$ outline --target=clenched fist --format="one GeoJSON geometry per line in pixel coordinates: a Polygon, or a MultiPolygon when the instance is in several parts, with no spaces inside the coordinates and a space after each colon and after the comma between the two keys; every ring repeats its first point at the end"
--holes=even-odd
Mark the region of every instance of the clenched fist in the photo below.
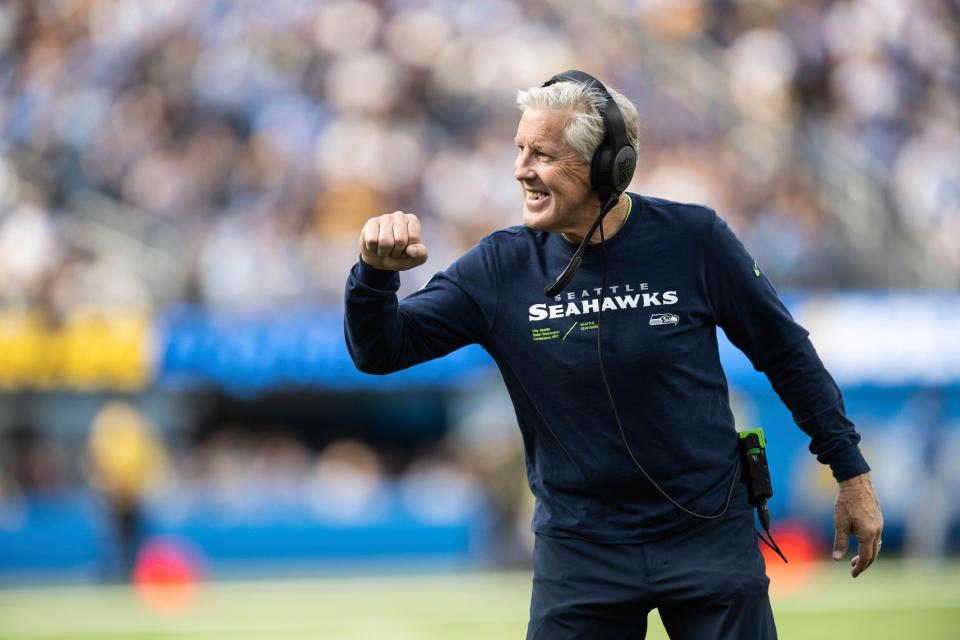
{"type": "Polygon", "coordinates": [[[428,256],[426,247],[421,242],[421,225],[417,216],[396,211],[390,214],[382,215],[368,220],[361,231],[359,242],[361,257],[365,263],[377,269],[393,271],[404,271],[425,263],[428,256]]]}

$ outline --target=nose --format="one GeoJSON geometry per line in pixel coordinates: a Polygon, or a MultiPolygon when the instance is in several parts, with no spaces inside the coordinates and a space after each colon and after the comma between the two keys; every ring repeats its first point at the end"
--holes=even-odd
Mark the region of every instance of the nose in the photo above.
{"type": "Polygon", "coordinates": [[[528,154],[521,151],[518,154],[514,166],[514,177],[519,181],[524,181],[532,179],[536,175],[529,162],[528,154]]]}

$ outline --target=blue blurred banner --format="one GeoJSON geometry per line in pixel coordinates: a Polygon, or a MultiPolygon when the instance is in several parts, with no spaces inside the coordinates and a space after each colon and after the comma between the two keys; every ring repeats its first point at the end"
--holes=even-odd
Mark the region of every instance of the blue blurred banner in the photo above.
{"type": "MultiPolygon", "coordinates": [[[[825,365],[841,387],[860,386],[950,385],[960,383],[960,295],[940,292],[846,292],[833,294],[789,294],[782,297],[795,319],[809,331],[811,339],[825,365]]],[[[721,336],[721,360],[731,384],[743,387],[770,387],[764,377],[754,371],[744,355],[721,336]]]]}
{"type": "MultiPolygon", "coordinates": [[[[162,387],[214,386],[239,394],[291,387],[318,387],[332,390],[422,387],[445,389],[466,387],[493,371],[493,363],[481,347],[473,345],[440,359],[389,376],[372,376],[358,372],[349,358],[344,341],[341,310],[299,306],[272,312],[243,315],[218,313],[195,307],[176,307],[160,315],[156,335],[156,381],[162,387]]],[[[784,298],[795,318],[811,332],[811,337],[826,366],[842,387],[868,385],[887,386],[960,384],[960,295],[909,293],[864,293],[824,295],[793,294],[784,298]]],[[[721,358],[730,383],[741,388],[769,388],[769,384],[721,334],[721,358]]]]}
{"type": "Polygon", "coordinates": [[[476,382],[478,377],[489,373],[492,363],[480,346],[467,347],[438,360],[387,376],[374,376],[359,372],[351,361],[345,345],[341,311],[314,307],[294,307],[275,312],[241,316],[220,314],[193,307],[178,307],[163,314],[159,320],[157,334],[157,384],[162,387],[215,386],[241,395],[278,388],[319,387],[332,390],[391,389],[407,387],[460,388],[476,382]]]}
{"type": "MultiPolygon", "coordinates": [[[[141,544],[150,539],[178,540],[188,545],[206,569],[216,573],[264,568],[351,567],[371,566],[382,570],[396,566],[467,567],[488,558],[495,523],[488,499],[479,485],[451,477],[414,476],[381,483],[365,493],[343,487],[338,492],[309,481],[287,487],[249,485],[236,495],[174,487],[155,496],[143,506],[137,536],[141,544]]],[[[40,494],[0,503],[0,584],[31,578],[86,579],[115,575],[123,561],[118,555],[118,543],[107,504],[85,488],[51,494],[40,494]]]]}

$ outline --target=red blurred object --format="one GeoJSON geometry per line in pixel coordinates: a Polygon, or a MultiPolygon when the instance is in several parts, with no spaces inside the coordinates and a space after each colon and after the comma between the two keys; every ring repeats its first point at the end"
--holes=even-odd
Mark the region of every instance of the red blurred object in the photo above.
{"type": "Polygon", "coordinates": [[[771,581],[770,587],[771,593],[782,594],[791,592],[808,584],[817,574],[821,565],[817,561],[823,560],[829,556],[820,554],[828,554],[820,537],[810,528],[798,522],[787,521],[771,527],[771,532],[775,541],[788,560],[788,565],[770,548],[758,541],[765,561],[767,574],[771,581]]]}
{"type": "Polygon", "coordinates": [[[133,577],[134,587],[139,597],[149,609],[157,612],[171,614],[186,610],[197,600],[197,585],[201,572],[201,564],[199,555],[188,542],[179,539],[167,537],[149,539],[143,544],[136,561],[133,577]]]}

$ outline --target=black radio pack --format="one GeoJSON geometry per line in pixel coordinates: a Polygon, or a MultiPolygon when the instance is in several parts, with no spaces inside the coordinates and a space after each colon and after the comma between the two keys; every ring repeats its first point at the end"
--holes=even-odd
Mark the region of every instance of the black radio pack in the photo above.
{"type": "Polygon", "coordinates": [[[762,428],[756,428],[743,431],[738,433],[738,444],[741,457],[741,478],[747,489],[749,502],[756,508],[759,520],[770,541],[761,534],[760,538],[786,562],[786,558],[773,539],[769,532],[770,518],[767,502],[773,495],[773,491],[766,454],[766,441],[762,428]]]}

